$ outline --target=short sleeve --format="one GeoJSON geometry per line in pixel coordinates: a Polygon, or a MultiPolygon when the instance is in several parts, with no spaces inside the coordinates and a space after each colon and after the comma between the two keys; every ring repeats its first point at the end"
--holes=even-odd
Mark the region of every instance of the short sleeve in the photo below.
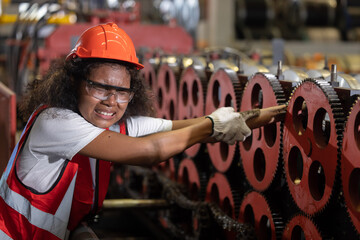
{"type": "Polygon", "coordinates": [[[34,124],[29,136],[29,146],[32,151],[44,154],[49,154],[61,157],[61,158],[70,159],[84,147],[105,130],[95,126],[87,121],[81,116],[79,114],[69,110],[56,108],[51,108],[45,110],[39,115],[34,124]]]}
{"type": "Polygon", "coordinates": [[[139,137],[159,132],[170,131],[172,128],[172,122],[173,121],[159,118],[146,117],[142,116],[138,116],[136,117],[132,117],[127,120],[127,127],[129,134],[129,136],[135,137],[139,137]]]}

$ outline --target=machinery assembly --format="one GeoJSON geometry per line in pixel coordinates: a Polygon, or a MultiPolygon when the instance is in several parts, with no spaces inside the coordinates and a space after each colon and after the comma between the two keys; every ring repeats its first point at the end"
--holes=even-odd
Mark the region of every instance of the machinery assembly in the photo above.
{"type": "MultiPolygon", "coordinates": [[[[197,25],[205,21],[200,7],[220,4],[216,1],[151,1],[158,12],[157,19],[162,19],[161,24],[141,24],[141,5],[147,5],[146,1],[112,1],[122,5],[122,11],[88,12],[84,11],[92,1],[84,1],[81,11],[71,6],[73,1],[65,1],[68,5],[28,2],[27,9],[19,13],[4,37],[4,55],[0,86],[0,168],[2,172],[15,145],[16,132],[23,123],[16,119],[16,101],[20,101],[28,83],[42,78],[55,59],[64,58],[84,30],[98,23],[114,21],[132,38],[140,61],[145,67],[140,71],[153,102],[154,117],[175,120],[189,119],[208,115],[220,107],[232,107],[238,112],[259,111],[266,121],[260,123],[256,117],[246,122],[253,133],[244,141],[229,145],[223,142],[213,143],[198,143],[156,166],[112,165],[110,184],[103,208],[88,226],[97,236],[87,239],[122,239],[115,222],[123,214],[130,214],[147,229],[143,239],[360,239],[360,119],[360,51],[359,16],[360,4],[355,1],[304,1],[238,0],[230,1],[233,8],[233,27],[234,37],[245,41],[227,46],[208,46],[204,48],[195,47],[201,36],[194,37],[197,25]],[[266,52],[262,39],[269,43],[274,38],[283,38],[284,42],[313,36],[314,28],[327,28],[330,36],[334,32],[343,41],[355,40],[348,47],[352,50],[357,49],[355,60],[346,62],[343,58],[332,58],[330,54],[323,52],[297,59],[283,47],[266,52]],[[58,12],[65,13],[61,19],[55,17],[58,12]],[[47,5],[46,11],[40,16],[39,11],[47,5]],[[251,45],[251,41],[257,41],[258,45],[251,45]],[[70,20],[76,15],[78,20],[70,20]]],[[[301,52],[303,45],[290,50],[301,52]]]]}
{"type": "MultiPolygon", "coordinates": [[[[190,238],[201,238],[211,231],[216,231],[210,236],[218,236],[214,239],[243,239],[255,237],[262,239],[291,239],[295,236],[338,239],[351,238],[358,236],[356,210],[358,190],[354,187],[358,185],[355,156],[358,149],[357,143],[358,127],[358,98],[359,88],[339,87],[339,82],[329,80],[324,77],[306,77],[301,80],[285,79],[284,74],[276,75],[266,72],[260,72],[247,76],[229,59],[222,59],[227,67],[212,68],[219,60],[208,61],[205,66],[197,66],[195,62],[205,62],[194,59],[191,65],[183,68],[181,75],[176,72],[158,75],[158,84],[176,84],[180,89],[177,102],[179,117],[199,116],[204,111],[209,113],[218,106],[234,106],[241,112],[252,109],[286,105],[286,114],[281,119],[252,130],[252,135],[243,142],[232,145],[220,143],[195,146],[182,154],[171,159],[171,163],[152,170],[158,175],[168,176],[165,180],[179,183],[177,197],[171,195],[170,199],[176,206],[193,212],[185,222],[190,225],[173,231],[180,232],[190,238]],[[342,223],[338,222],[334,216],[342,216],[342,223]],[[199,214],[199,210],[207,217],[207,221],[202,222],[204,216],[199,214]],[[171,76],[180,76],[174,83],[171,76]],[[354,230],[339,230],[340,227],[354,230]],[[208,229],[202,234],[202,228],[208,229]],[[209,225],[209,221],[217,226],[209,225]]],[[[167,215],[160,216],[170,222],[172,226],[183,226],[184,222],[176,222],[183,211],[173,213],[169,211],[167,215]]],[[[169,91],[163,93],[158,105],[163,105],[173,93],[168,86],[169,91]]],[[[163,197],[169,197],[167,187],[163,184],[163,197]]],[[[169,113],[174,112],[172,104],[167,104],[169,113]]],[[[130,176],[126,181],[135,181],[130,176]]],[[[164,69],[160,65],[154,69],[164,69]]],[[[158,89],[167,88],[158,85],[158,89]]]]}

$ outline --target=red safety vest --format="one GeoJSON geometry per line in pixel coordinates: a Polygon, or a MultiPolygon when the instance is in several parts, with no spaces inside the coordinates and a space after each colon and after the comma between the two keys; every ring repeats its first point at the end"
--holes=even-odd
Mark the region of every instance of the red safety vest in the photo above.
{"type": "MultiPolygon", "coordinates": [[[[38,193],[26,186],[18,179],[15,168],[18,157],[34,122],[39,113],[47,107],[42,106],[33,113],[28,122],[24,130],[20,139],[13,152],[6,169],[1,178],[0,183],[0,239],[65,239],[69,236],[69,231],[76,227],[83,218],[93,211],[94,212],[101,207],[108,188],[111,163],[106,161],[93,159],[76,154],[71,161],[65,162],[62,172],[54,185],[46,193],[38,193]],[[96,170],[92,171],[90,166],[90,161],[95,161],[96,170]],[[93,185],[93,174],[95,174],[96,186],[93,185]]],[[[120,124],[120,133],[126,134],[126,129],[125,124],[120,124]]]]}

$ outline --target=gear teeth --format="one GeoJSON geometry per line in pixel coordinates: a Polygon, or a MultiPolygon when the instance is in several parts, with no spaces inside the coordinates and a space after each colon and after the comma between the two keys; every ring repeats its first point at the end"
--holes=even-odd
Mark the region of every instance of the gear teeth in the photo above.
{"type": "MultiPolygon", "coordinates": [[[[320,231],[319,227],[313,219],[312,217],[306,214],[301,213],[297,213],[291,217],[287,222],[285,225],[285,230],[283,234],[287,234],[287,232],[286,232],[293,223],[291,222],[295,220],[293,219],[299,218],[303,221],[305,221],[307,222],[303,225],[310,226],[312,225],[316,231],[316,232],[321,238],[322,239],[332,239],[330,238],[325,236],[321,230],[320,231]]],[[[309,229],[304,229],[305,226],[300,226],[304,233],[307,231],[311,230],[309,229]]],[[[287,237],[285,236],[283,236],[283,239],[287,237]]],[[[296,226],[299,226],[297,223],[296,226]]],[[[315,237],[317,236],[313,236],[311,237],[315,237]]],[[[292,234],[289,235],[292,236],[292,234]]],[[[296,237],[295,235],[294,237],[296,237]]]]}
{"type": "MultiPolygon", "coordinates": [[[[276,208],[266,196],[259,192],[255,190],[251,191],[248,191],[246,194],[245,192],[242,203],[244,202],[249,195],[250,194],[256,194],[265,201],[266,204],[265,209],[269,209],[269,210],[271,214],[271,219],[269,219],[274,225],[274,227],[276,239],[281,239],[281,236],[284,229],[284,223],[281,212],[276,208]]],[[[261,219],[255,219],[255,222],[260,222],[261,219]]],[[[257,202],[256,207],[259,207],[257,202]]]]}
{"type": "MultiPolygon", "coordinates": [[[[276,167],[270,183],[269,183],[267,188],[261,192],[270,191],[276,186],[274,186],[276,182],[280,181],[282,174],[281,169],[280,171],[283,160],[283,135],[284,121],[280,122],[279,136],[280,140],[279,151],[279,155],[277,159],[277,165],[276,167]]],[[[287,103],[284,91],[279,81],[274,75],[265,73],[256,73],[263,75],[269,82],[271,86],[276,99],[278,105],[288,104],[287,103]]],[[[246,175],[244,169],[242,168],[245,177],[249,183],[251,185],[249,180],[246,175]]],[[[249,80],[244,89],[245,92],[248,85],[248,83],[252,80],[249,80]]]]}
{"type": "Polygon", "coordinates": [[[199,174],[200,182],[199,199],[202,201],[204,201],[206,194],[206,188],[208,180],[208,177],[206,173],[204,172],[200,172],[199,174]]]}
{"type": "MultiPolygon", "coordinates": [[[[293,89],[289,99],[288,103],[290,103],[295,93],[305,82],[309,82],[313,83],[319,87],[327,98],[331,108],[334,119],[335,129],[337,136],[336,138],[337,142],[337,159],[335,175],[335,179],[333,185],[332,191],[328,199],[327,203],[320,209],[315,213],[311,216],[316,216],[321,214],[326,208],[334,202],[334,196],[337,196],[339,189],[339,173],[340,167],[341,149],[343,136],[344,124],[344,115],[342,106],[337,94],[332,86],[328,82],[324,80],[318,79],[307,78],[298,83],[293,89]]],[[[284,171],[286,175],[286,170],[284,167],[284,171]]],[[[289,185],[287,184],[287,185],[289,189],[289,185]]]]}
{"type": "MultiPolygon", "coordinates": [[[[349,112],[347,113],[344,125],[344,138],[347,137],[347,133],[352,130],[351,129],[349,130],[349,118],[354,114],[359,114],[355,112],[353,112],[354,110],[355,105],[359,104],[360,102],[360,95],[357,95],[353,100],[351,107],[349,108],[349,112]]],[[[351,216],[352,215],[351,211],[348,206],[344,198],[345,198],[343,194],[341,196],[343,200],[345,206],[344,207],[346,210],[347,219],[351,224],[354,229],[354,231],[359,239],[360,239],[360,226],[359,226],[355,223],[354,222],[351,216]]],[[[339,177],[342,181],[340,181],[340,188],[343,193],[344,191],[344,185],[343,181],[342,176],[342,171],[341,156],[340,159],[340,164],[339,177]]]]}

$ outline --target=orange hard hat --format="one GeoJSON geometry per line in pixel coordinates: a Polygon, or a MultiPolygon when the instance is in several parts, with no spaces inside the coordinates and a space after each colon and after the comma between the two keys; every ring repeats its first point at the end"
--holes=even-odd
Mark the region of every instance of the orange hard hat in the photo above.
{"type": "Polygon", "coordinates": [[[99,58],[123,61],[135,65],[137,69],[141,69],[145,66],[141,65],[136,55],[135,47],[130,37],[120,28],[114,23],[107,23],[92,27],[88,29],[81,35],[76,44],[74,48],[66,58],[66,61],[76,57],[83,58],[99,58]]]}

